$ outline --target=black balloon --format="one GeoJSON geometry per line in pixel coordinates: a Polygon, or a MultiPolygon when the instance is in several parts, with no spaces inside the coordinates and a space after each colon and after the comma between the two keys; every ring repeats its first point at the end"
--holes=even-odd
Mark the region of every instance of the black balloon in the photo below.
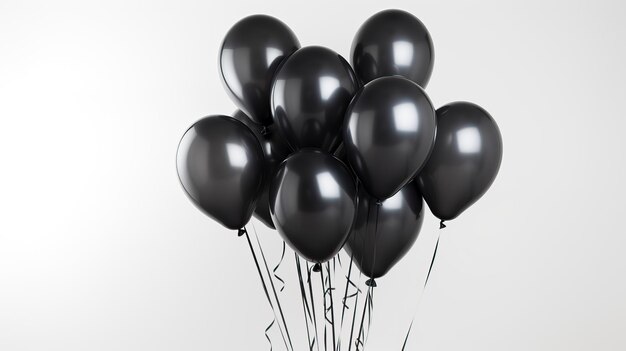
{"type": "Polygon", "coordinates": [[[379,78],[367,84],[355,97],[347,111],[344,132],[344,144],[350,165],[369,193],[381,201],[393,195],[414,178],[427,160],[433,146],[437,129],[435,111],[429,98],[419,85],[401,76],[379,78]]]}
{"type": "Polygon", "coordinates": [[[245,18],[236,23],[228,32],[221,46],[219,57],[219,68],[221,76],[229,94],[238,107],[255,121],[262,124],[270,124],[272,120],[269,102],[271,83],[276,70],[280,63],[288,56],[299,48],[300,44],[294,33],[284,23],[277,19],[266,15],[254,15],[245,18]]]}
{"type": "Polygon", "coordinates": [[[423,202],[416,183],[412,181],[393,196],[377,205],[377,200],[370,196],[361,188],[359,189],[357,218],[344,248],[348,254],[352,255],[353,261],[359,268],[361,272],[371,278],[378,278],[384,275],[406,254],[416,241],[424,219],[423,202]]]}
{"type": "Polygon", "coordinates": [[[292,147],[296,149],[310,147],[314,147],[333,152],[340,142],[340,131],[346,109],[358,86],[357,79],[348,63],[340,55],[329,49],[316,46],[301,48],[289,57],[281,66],[276,74],[272,90],[271,101],[272,110],[274,119],[292,147]]]}
{"type": "Polygon", "coordinates": [[[255,201],[262,188],[264,172],[263,152],[253,132],[242,123],[228,116],[209,116],[198,121],[185,132],[179,144],[177,155],[177,171],[181,184],[195,205],[208,215],[229,229],[239,229],[249,221],[255,206],[255,201]]]}
{"type": "Polygon", "coordinates": [[[432,39],[428,31],[421,21],[411,14],[400,10],[386,10],[376,14],[368,19],[361,27],[353,40],[351,52],[351,61],[358,77],[365,83],[382,76],[401,75],[425,88],[430,78],[434,63],[434,52],[432,39]]]}
{"type": "Polygon", "coordinates": [[[468,102],[456,102],[443,106],[437,110],[437,120],[438,126],[437,137],[431,157],[419,176],[419,183],[420,189],[433,214],[442,220],[452,220],[480,198],[488,189],[493,182],[498,172],[502,157],[502,140],[498,126],[488,112],[476,105],[468,102]]]}
{"type": "Polygon", "coordinates": [[[355,218],[357,189],[354,181],[347,167],[339,160],[318,150],[306,149],[289,156],[279,169],[271,184],[269,202],[273,221],[285,242],[303,257],[312,262],[321,263],[330,259],[341,249],[347,238],[355,218]]]}
{"type": "Polygon", "coordinates": [[[253,131],[259,142],[263,151],[266,164],[265,168],[266,172],[264,179],[263,189],[256,202],[256,206],[253,215],[270,228],[275,229],[270,215],[268,198],[269,186],[281,162],[291,153],[291,149],[277,129],[275,124],[270,125],[265,127],[254,122],[246,115],[242,111],[238,110],[233,115],[234,118],[244,123],[253,131]]]}

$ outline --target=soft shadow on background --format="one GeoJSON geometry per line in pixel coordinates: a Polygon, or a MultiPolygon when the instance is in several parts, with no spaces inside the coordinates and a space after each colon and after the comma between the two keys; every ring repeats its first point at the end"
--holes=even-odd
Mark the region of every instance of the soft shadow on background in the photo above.
{"type": "MultiPolygon", "coordinates": [[[[427,90],[436,107],[455,100],[475,101],[489,111],[499,124],[505,144],[501,171],[489,193],[444,230],[429,287],[424,293],[408,350],[626,350],[625,236],[620,224],[626,195],[624,158],[626,121],[620,106],[626,92],[626,25],[623,20],[624,6],[620,1],[525,1],[510,5],[500,1],[416,1],[354,2],[322,1],[286,4],[276,1],[179,2],[98,1],[3,1],[0,5],[0,247],[0,350],[259,350],[268,347],[262,331],[272,318],[244,240],[204,216],[186,199],[176,177],[175,154],[178,140],[189,125],[204,115],[235,111],[218,78],[217,53],[224,34],[242,16],[262,12],[282,19],[294,30],[303,45],[323,44],[347,57],[354,33],[367,16],[393,6],[416,14],[430,30],[435,46],[435,68],[427,90]]],[[[368,350],[398,350],[417,303],[438,230],[438,221],[429,212],[415,247],[378,285],[368,350]]],[[[304,340],[304,327],[292,254],[280,269],[288,284],[283,296],[289,324],[299,340],[304,340]]],[[[272,263],[279,259],[280,238],[257,221],[255,225],[272,263]]],[[[279,348],[279,336],[275,328],[270,334],[279,348]]]]}

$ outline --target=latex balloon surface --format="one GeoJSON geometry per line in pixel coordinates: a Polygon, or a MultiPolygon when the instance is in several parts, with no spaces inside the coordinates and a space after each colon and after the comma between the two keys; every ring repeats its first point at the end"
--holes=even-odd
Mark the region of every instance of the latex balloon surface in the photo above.
{"type": "Polygon", "coordinates": [[[294,149],[314,147],[331,153],[340,143],[340,135],[346,109],[357,89],[358,85],[355,75],[348,63],[334,51],[322,47],[313,46],[300,49],[288,58],[279,69],[276,75],[272,90],[271,103],[274,119],[290,144],[294,149]]]}
{"type": "Polygon", "coordinates": [[[349,238],[344,248],[349,255],[353,255],[353,261],[359,268],[362,273],[371,278],[378,278],[384,275],[407,253],[416,241],[424,219],[423,202],[415,181],[408,184],[397,193],[383,202],[380,206],[376,204],[376,200],[367,194],[363,189],[359,189],[358,210],[356,220],[349,238]]]}
{"type": "Polygon", "coordinates": [[[361,27],[353,40],[351,52],[351,61],[358,77],[365,83],[377,78],[385,76],[400,75],[416,83],[425,88],[430,78],[434,64],[434,51],[432,39],[428,31],[419,19],[407,12],[399,10],[386,10],[376,14],[368,19],[361,27]]]}
{"type": "Polygon", "coordinates": [[[254,15],[245,18],[236,23],[227,33],[220,50],[219,59],[219,68],[222,80],[230,96],[240,109],[258,123],[267,125],[272,122],[269,99],[272,80],[278,66],[284,59],[300,47],[299,41],[289,27],[276,18],[265,15],[254,15]]]}
{"type": "Polygon", "coordinates": [[[344,129],[344,145],[350,165],[370,194],[381,201],[392,196],[416,176],[427,160],[433,147],[437,128],[434,108],[428,97],[421,87],[413,82],[401,77],[396,76],[379,78],[367,84],[355,97],[347,111],[344,129]]]}
{"type": "Polygon", "coordinates": [[[498,126],[488,112],[479,106],[468,102],[456,102],[443,106],[437,110],[438,131],[436,143],[429,161],[421,172],[419,178],[420,189],[433,214],[443,220],[452,220],[474,203],[486,192],[493,182],[498,172],[502,157],[503,148],[501,135],[498,126]]]}
{"type": "Polygon", "coordinates": [[[253,132],[242,123],[230,117],[221,115],[206,117],[198,121],[186,131],[179,144],[177,155],[177,172],[182,185],[192,202],[205,213],[229,229],[240,229],[249,221],[255,206],[255,201],[261,190],[264,173],[264,162],[262,150],[253,132]]]}
{"type": "Polygon", "coordinates": [[[341,249],[347,238],[356,215],[356,185],[347,167],[339,160],[318,150],[306,149],[292,155],[281,165],[271,185],[269,196],[270,210],[274,224],[286,243],[303,257],[312,262],[321,263],[330,259],[341,249]]]}
{"type": "Polygon", "coordinates": [[[291,152],[291,150],[274,124],[265,127],[254,122],[246,115],[242,111],[238,110],[233,114],[233,118],[237,119],[245,124],[253,131],[259,142],[263,151],[266,164],[265,169],[265,175],[263,189],[256,202],[256,206],[253,215],[267,226],[275,230],[275,227],[270,216],[268,197],[270,184],[280,164],[291,152]]]}

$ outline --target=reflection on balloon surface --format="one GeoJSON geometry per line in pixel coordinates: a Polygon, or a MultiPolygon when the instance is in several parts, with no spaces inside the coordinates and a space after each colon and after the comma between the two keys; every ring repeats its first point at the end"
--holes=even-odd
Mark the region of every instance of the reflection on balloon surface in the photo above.
{"type": "Polygon", "coordinates": [[[433,146],[437,127],[434,109],[430,100],[422,88],[414,82],[400,76],[378,78],[367,84],[357,93],[346,114],[347,118],[344,127],[344,144],[347,159],[351,167],[367,189],[368,193],[380,200],[389,198],[415,177],[428,158],[433,146]]]}
{"type": "Polygon", "coordinates": [[[304,149],[290,156],[281,165],[271,184],[269,194],[270,211],[274,224],[286,243],[306,259],[313,262],[323,262],[333,257],[341,248],[347,238],[353,223],[356,212],[356,187],[354,179],[348,168],[338,159],[319,150],[313,149],[304,149]]]}

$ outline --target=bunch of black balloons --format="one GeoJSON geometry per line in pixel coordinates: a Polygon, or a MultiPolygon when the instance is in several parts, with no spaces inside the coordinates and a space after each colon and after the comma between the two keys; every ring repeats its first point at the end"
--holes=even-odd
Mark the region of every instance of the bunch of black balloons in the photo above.
{"type": "Polygon", "coordinates": [[[219,70],[226,89],[239,109],[232,117],[220,115],[203,118],[190,127],[180,141],[177,156],[177,169],[181,183],[192,201],[204,212],[227,228],[238,230],[245,226],[253,214],[271,228],[277,229],[284,241],[302,257],[316,264],[327,262],[344,247],[364,274],[371,278],[383,276],[412,247],[424,219],[423,197],[434,215],[443,221],[453,219],[479,199],[491,185],[498,171],[502,155],[502,139],[496,123],[484,109],[469,102],[453,102],[436,110],[425,91],[434,63],[433,42],[425,26],[414,15],[398,10],[386,10],[372,16],[360,28],[352,43],[350,63],[334,51],[320,46],[302,47],[294,34],[281,20],[265,15],[248,16],[237,23],[227,32],[219,53],[219,70]]]}

